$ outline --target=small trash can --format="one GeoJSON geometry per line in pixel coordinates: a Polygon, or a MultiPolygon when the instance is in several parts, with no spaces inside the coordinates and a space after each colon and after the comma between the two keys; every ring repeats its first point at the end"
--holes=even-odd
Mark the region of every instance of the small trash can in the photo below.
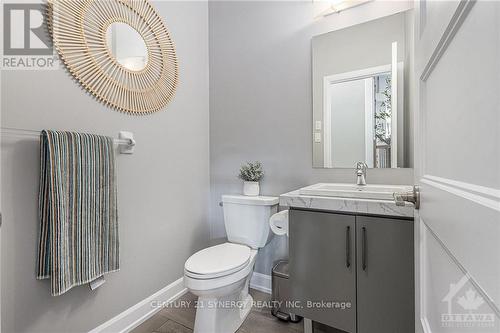
{"type": "Polygon", "coordinates": [[[272,270],[272,299],[273,303],[272,314],[281,320],[294,322],[298,322],[303,318],[290,312],[290,310],[287,305],[290,304],[291,298],[291,292],[290,287],[288,261],[282,259],[275,264],[272,270]]]}

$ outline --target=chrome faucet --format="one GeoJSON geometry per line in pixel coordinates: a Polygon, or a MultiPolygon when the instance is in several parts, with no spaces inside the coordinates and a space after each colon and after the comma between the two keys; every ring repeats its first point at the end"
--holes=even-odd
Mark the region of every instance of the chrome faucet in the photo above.
{"type": "Polygon", "coordinates": [[[361,161],[356,163],[356,167],[357,185],[366,185],[366,172],[368,167],[366,163],[361,161]]]}

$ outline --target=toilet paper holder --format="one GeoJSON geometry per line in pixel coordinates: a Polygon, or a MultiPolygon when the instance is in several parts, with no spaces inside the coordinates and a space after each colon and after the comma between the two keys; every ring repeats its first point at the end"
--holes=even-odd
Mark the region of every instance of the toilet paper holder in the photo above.
{"type": "Polygon", "coordinates": [[[287,210],[283,210],[279,212],[272,215],[269,220],[270,227],[274,234],[281,236],[284,235],[288,236],[288,227],[289,211],[287,210]]]}

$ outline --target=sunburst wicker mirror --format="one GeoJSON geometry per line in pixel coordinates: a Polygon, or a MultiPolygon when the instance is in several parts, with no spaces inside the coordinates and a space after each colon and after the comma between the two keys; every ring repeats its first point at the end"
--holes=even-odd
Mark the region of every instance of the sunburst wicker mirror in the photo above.
{"type": "Polygon", "coordinates": [[[146,0],[49,0],[48,13],[49,26],[55,47],[69,71],[88,91],[105,104],[121,111],[133,114],[149,114],[160,110],[168,104],[174,95],[178,80],[178,63],[173,42],[165,25],[153,6],[146,0]],[[122,47],[117,48],[121,40],[122,47]]]}

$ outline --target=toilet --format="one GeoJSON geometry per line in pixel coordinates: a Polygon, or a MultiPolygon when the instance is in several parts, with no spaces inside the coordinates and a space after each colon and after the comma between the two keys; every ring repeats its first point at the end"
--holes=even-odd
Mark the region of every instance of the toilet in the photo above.
{"type": "Polygon", "coordinates": [[[278,204],[278,197],[258,196],[222,195],[225,226],[228,242],[203,249],[189,257],[185,264],[184,271],[184,284],[189,291],[198,297],[194,329],[194,333],[234,333],[241,325],[252,308],[253,299],[249,292],[249,284],[252,274],[258,249],[264,247],[272,238],[273,234],[270,230],[269,221],[270,216],[277,212],[278,204]]]}

